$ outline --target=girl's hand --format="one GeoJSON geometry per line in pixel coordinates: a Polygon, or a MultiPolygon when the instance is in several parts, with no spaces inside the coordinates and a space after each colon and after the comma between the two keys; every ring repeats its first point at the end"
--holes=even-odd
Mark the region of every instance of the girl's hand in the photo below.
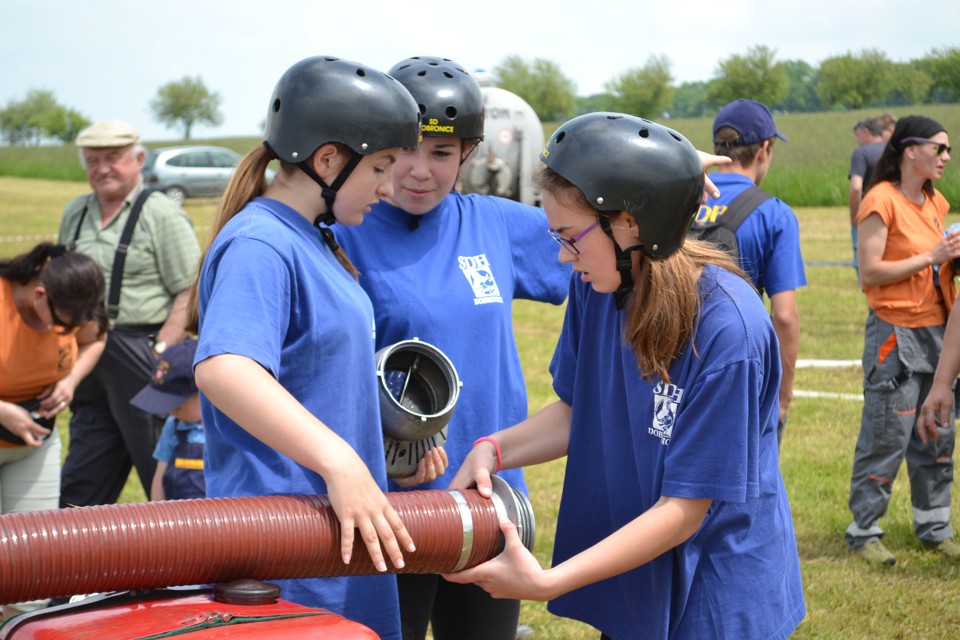
{"type": "Polygon", "coordinates": [[[430,482],[444,474],[449,465],[448,457],[443,447],[436,447],[428,450],[419,462],[416,474],[402,478],[394,478],[394,481],[399,485],[406,488],[430,482]]]}
{"type": "Polygon", "coordinates": [[[499,523],[505,539],[504,551],[494,559],[470,569],[451,574],[442,574],[447,581],[458,583],[475,583],[495,598],[534,600],[548,600],[557,595],[550,592],[548,573],[544,571],[537,560],[524,546],[519,536],[516,525],[508,521],[499,523]]]}
{"type": "Polygon", "coordinates": [[[492,496],[492,486],[491,475],[495,472],[497,463],[496,450],[490,442],[479,442],[467,456],[447,488],[459,490],[470,488],[475,485],[480,494],[488,499],[492,496]]]}
{"type": "Polygon", "coordinates": [[[416,550],[413,540],[402,521],[370,474],[366,466],[355,452],[348,447],[344,447],[336,469],[324,476],[327,484],[328,497],[341,525],[341,555],[345,565],[350,563],[356,530],[366,547],[375,567],[384,573],[387,569],[380,544],[394,566],[399,569],[404,567],[402,547],[411,553],[416,550]]]}

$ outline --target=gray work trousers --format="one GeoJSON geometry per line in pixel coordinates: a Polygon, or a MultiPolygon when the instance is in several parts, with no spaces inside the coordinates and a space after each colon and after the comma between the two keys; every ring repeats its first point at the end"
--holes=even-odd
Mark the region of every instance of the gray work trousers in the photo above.
{"type": "Polygon", "coordinates": [[[857,442],[851,479],[849,505],[854,518],[845,535],[848,547],[855,550],[870,540],[882,538],[884,534],[877,521],[885,514],[891,495],[893,482],[905,456],[910,484],[915,534],[924,542],[935,543],[953,536],[950,520],[950,502],[953,477],[953,457],[956,429],[952,419],[949,428],[941,430],[939,440],[922,444],[916,432],[916,423],[920,407],[929,392],[942,345],[944,326],[909,329],[890,325],[871,312],[867,318],[863,358],[864,380],[864,400],[861,428],[857,442]]]}

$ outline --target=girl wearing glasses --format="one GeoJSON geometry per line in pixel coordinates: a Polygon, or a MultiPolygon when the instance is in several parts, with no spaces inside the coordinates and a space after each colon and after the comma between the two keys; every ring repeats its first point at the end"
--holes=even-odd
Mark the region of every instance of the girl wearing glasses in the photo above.
{"type": "Polygon", "coordinates": [[[858,257],[861,280],[870,310],[866,321],[863,359],[864,379],[864,402],[861,428],[854,457],[849,504],[853,519],[845,534],[849,549],[871,563],[893,565],[896,557],[880,542],[884,534],[878,522],[887,509],[893,482],[905,456],[910,480],[915,533],[925,546],[951,558],[960,558],[960,544],[956,543],[950,521],[950,497],[952,484],[955,431],[953,419],[945,419],[939,439],[923,443],[915,427],[918,412],[931,385],[941,349],[949,305],[956,296],[951,260],[960,255],[960,232],[944,232],[943,222],[950,205],[932,183],[940,179],[950,158],[949,136],[943,126],[928,117],[914,115],[899,119],[874,171],[872,185],[858,209],[858,257]]]}
{"type": "MultiPolygon", "coordinates": [[[[552,260],[557,248],[545,232],[549,224],[541,209],[494,196],[464,195],[454,191],[460,168],[482,140],[484,128],[484,97],[476,80],[457,63],[440,57],[418,57],[402,60],[388,72],[409,90],[419,105],[423,126],[422,145],[401,150],[394,171],[393,195],[374,207],[362,225],[338,230],[338,237],[360,272],[360,282],[374,303],[378,348],[415,337],[435,345],[449,357],[463,383],[444,447],[432,449],[425,455],[415,476],[391,481],[391,489],[446,489],[449,476],[426,482],[428,470],[441,475],[448,464],[458,468],[476,441],[523,419],[528,413],[526,389],[513,331],[512,301],[519,298],[560,305],[566,296],[571,269],[552,260]]],[[[517,635],[519,601],[493,599],[476,586],[450,584],[436,575],[399,575],[398,580],[405,639],[424,639],[430,622],[435,640],[479,638],[513,640],[517,635]]],[[[522,470],[514,469],[501,474],[513,487],[526,492],[522,470]]]]}
{"type": "MultiPolygon", "coordinates": [[[[78,383],[91,371],[103,352],[108,322],[104,305],[105,287],[103,274],[98,264],[86,255],[67,250],[61,245],[43,242],[26,253],[0,262],[0,510],[2,514],[59,508],[61,443],[53,419],[71,403],[78,383]]],[[[43,607],[46,602],[18,603],[4,607],[4,617],[43,607]]]]}
{"type": "MultiPolygon", "coordinates": [[[[205,473],[207,497],[286,494],[327,494],[341,525],[341,557],[349,564],[355,537],[363,542],[376,568],[403,567],[403,554],[414,550],[413,540],[386,498],[385,456],[380,425],[371,304],[356,280],[356,269],[336,242],[330,225],[358,225],[374,203],[392,193],[392,171],[401,147],[417,147],[420,125],[416,102],[398,82],[381,72],[356,62],[321,56],[301,60],[285,72],[276,85],[266,119],[266,142],[245,155],[222,199],[192,298],[191,329],[199,334],[194,377],[202,395],[202,415],[206,432],[205,473]],[[280,170],[268,186],[263,174],[272,160],[279,160],[280,170]]],[[[280,580],[284,598],[307,606],[322,607],[373,628],[383,638],[400,640],[396,580],[394,575],[280,580]]]]}
{"type": "Polygon", "coordinates": [[[513,524],[502,524],[507,543],[503,555],[475,568],[445,577],[451,581],[476,583],[496,597],[546,600],[552,613],[584,621],[600,630],[603,638],[787,638],[805,615],[798,555],[787,497],[779,469],[777,435],[780,374],[778,343],[768,314],[749,281],[730,256],[712,245],[684,238],[701,201],[704,184],[699,156],[682,135],[649,121],[623,114],[595,113],[572,119],[554,133],[540,157],[546,166],[537,177],[550,226],[562,238],[579,240],[561,250],[558,258],[574,268],[562,332],[550,367],[559,400],[472,450],[450,487],[464,487],[475,481],[482,492],[490,492],[490,474],[499,468],[516,468],[567,456],[552,568],[546,570],[524,549],[513,524]]]}

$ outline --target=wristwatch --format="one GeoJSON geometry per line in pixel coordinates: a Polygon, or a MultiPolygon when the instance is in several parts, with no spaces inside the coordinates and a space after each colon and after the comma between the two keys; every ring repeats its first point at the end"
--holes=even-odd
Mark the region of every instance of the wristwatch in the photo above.
{"type": "Polygon", "coordinates": [[[167,348],[168,345],[164,342],[159,340],[155,340],[152,346],[152,349],[157,356],[162,355],[167,348]]]}

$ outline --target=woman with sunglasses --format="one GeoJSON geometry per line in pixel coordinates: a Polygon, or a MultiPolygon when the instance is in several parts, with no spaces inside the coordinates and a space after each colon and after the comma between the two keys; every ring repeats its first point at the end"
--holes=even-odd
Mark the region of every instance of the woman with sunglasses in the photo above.
{"type": "MultiPolygon", "coordinates": [[[[99,265],[87,256],[44,241],[28,252],[0,262],[0,510],[1,514],[59,508],[61,443],[53,419],[71,403],[78,383],[92,370],[104,349],[108,322],[104,303],[105,289],[104,278],[99,265]]],[[[41,607],[46,603],[21,603],[4,607],[4,617],[41,607]]]]}
{"type": "Polygon", "coordinates": [[[685,237],[701,201],[704,183],[698,154],[680,133],[624,113],[593,113],[568,121],[552,135],[540,157],[546,166],[537,177],[550,226],[559,237],[578,242],[562,247],[557,258],[574,268],[564,322],[550,368],[558,400],[474,449],[450,485],[459,489],[473,482],[488,496],[494,470],[538,464],[566,456],[566,471],[557,522],[552,568],[544,569],[521,543],[514,525],[504,522],[505,552],[490,562],[445,578],[476,583],[496,597],[547,600],[550,612],[587,623],[612,639],[787,638],[805,615],[798,554],[778,453],[780,363],[778,343],[768,312],[732,256],[711,244],[685,237]]]}
{"type": "Polygon", "coordinates": [[[864,398],[861,428],[854,457],[849,502],[853,520],[844,534],[850,550],[872,564],[893,565],[896,557],[881,542],[884,533],[878,522],[886,511],[896,475],[906,456],[916,535],[926,547],[953,559],[960,559],[960,550],[949,521],[955,433],[954,420],[947,420],[941,438],[924,443],[916,429],[917,416],[932,383],[942,345],[949,305],[956,296],[951,260],[960,255],[960,232],[945,232],[943,224],[950,205],[932,183],[940,179],[950,158],[949,136],[943,126],[928,117],[913,115],[899,119],[873,173],[872,183],[858,210],[858,258],[861,281],[869,305],[863,354],[864,398]]]}

